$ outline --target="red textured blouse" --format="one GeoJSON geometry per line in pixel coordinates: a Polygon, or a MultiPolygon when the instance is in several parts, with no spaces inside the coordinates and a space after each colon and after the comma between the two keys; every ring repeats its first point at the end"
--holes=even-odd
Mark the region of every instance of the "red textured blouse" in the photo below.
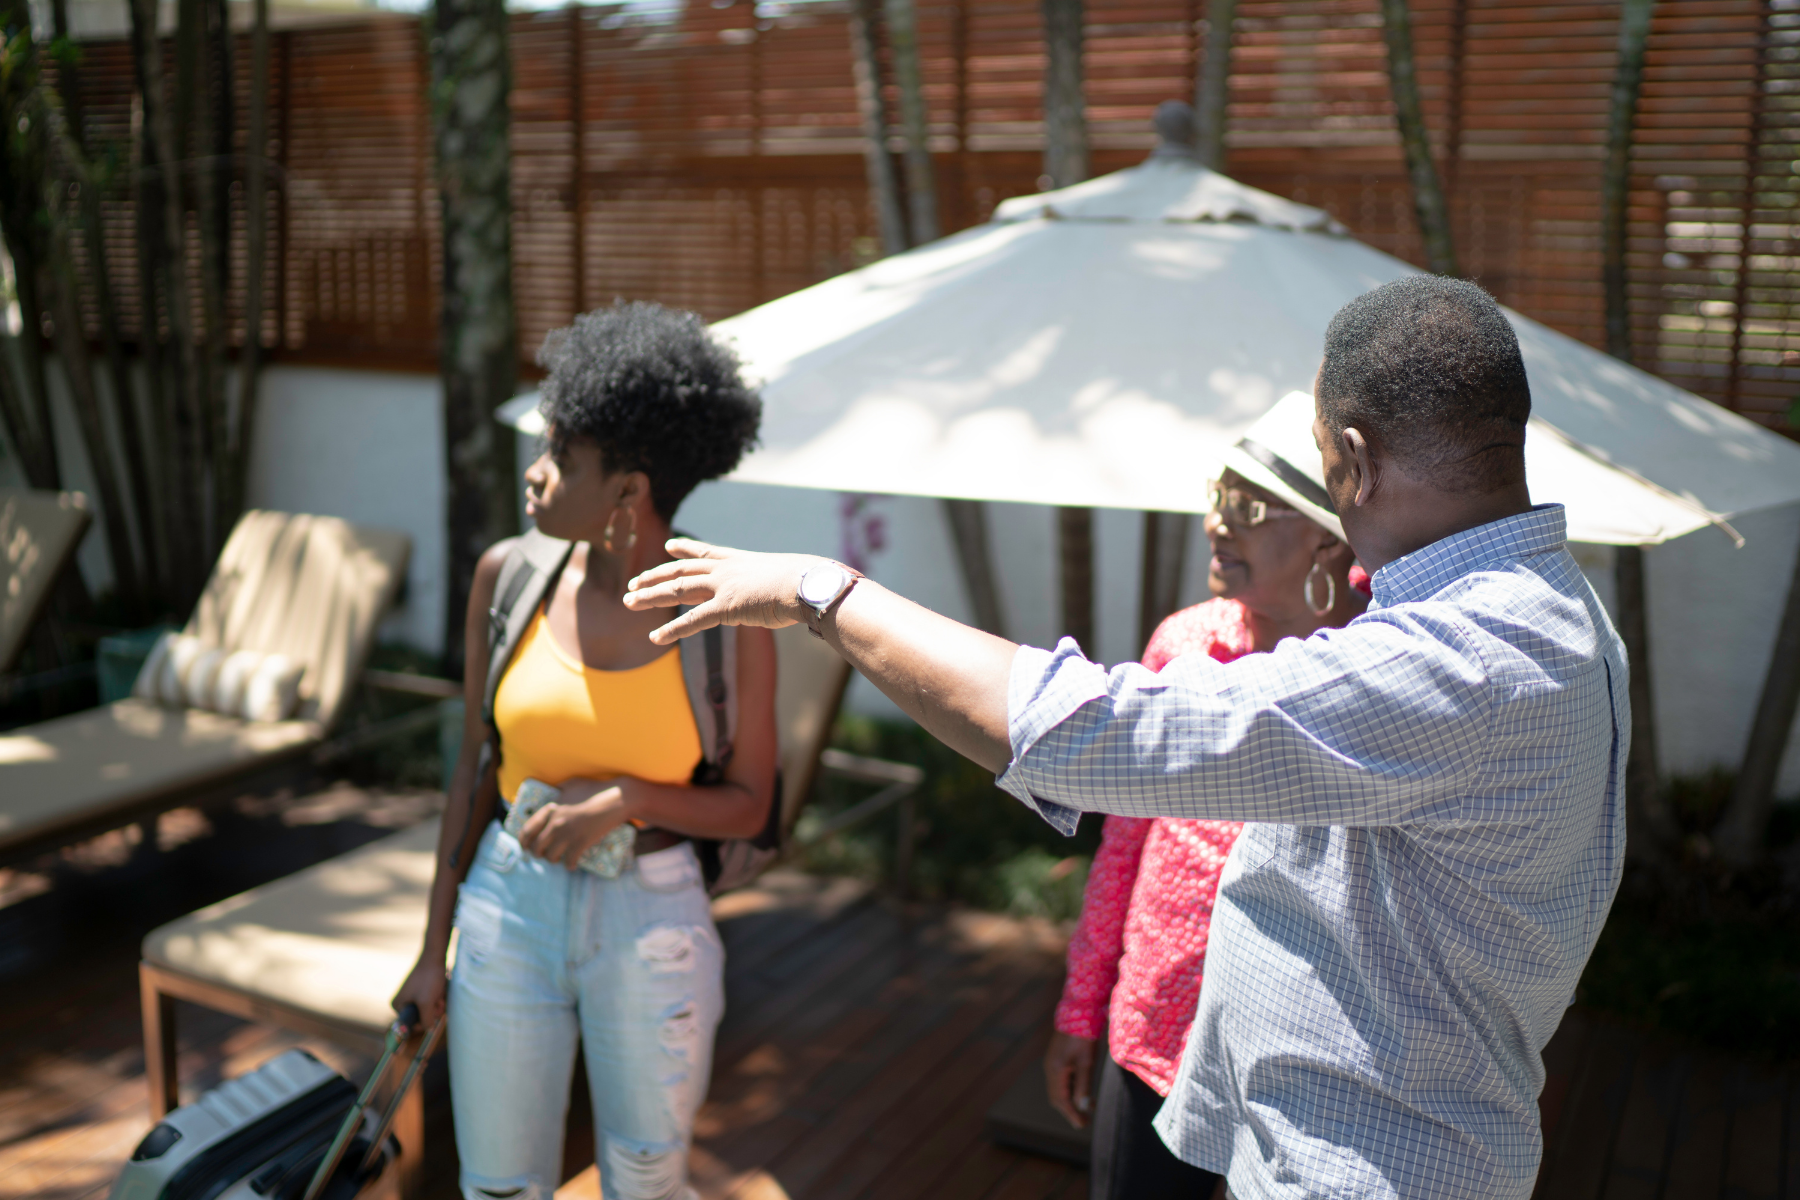
{"type": "MultiPolygon", "coordinates": [[[[1108,816],[1086,886],[1083,907],[1069,946],[1067,978],[1055,1020],[1058,1031],[1095,1040],[1105,1030],[1112,1058],[1164,1096],[1169,1093],[1197,1004],[1213,906],[1222,868],[1244,824],[1234,821],[1108,816]]],[[[1242,604],[1215,598],[1172,615],[1159,624],[1142,658],[1143,665],[1157,671],[1180,654],[1202,651],[1225,663],[1253,650],[1242,604]]]]}

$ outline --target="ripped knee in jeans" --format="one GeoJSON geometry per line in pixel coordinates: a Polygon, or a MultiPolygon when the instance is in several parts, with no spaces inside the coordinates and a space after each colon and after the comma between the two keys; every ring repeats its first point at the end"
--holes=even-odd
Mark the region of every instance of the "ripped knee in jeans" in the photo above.
{"type": "Polygon", "coordinates": [[[686,1185],[686,1146],[679,1142],[668,1143],[644,1142],[604,1133],[604,1159],[607,1200],[668,1200],[689,1195],[686,1185]]]}
{"type": "Polygon", "coordinates": [[[461,1183],[461,1190],[464,1200],[548,1200],[545,1191],[535,1179],[524,1177],[501,1180],[494,1179],[475,1181],[465,1175],[461,1183]]]}

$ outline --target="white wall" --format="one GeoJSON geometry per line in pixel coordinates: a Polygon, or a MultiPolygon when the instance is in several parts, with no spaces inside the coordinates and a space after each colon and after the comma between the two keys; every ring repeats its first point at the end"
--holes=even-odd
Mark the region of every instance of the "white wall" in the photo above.
{"type": "MultiPolygon", "coordinates": [[[[1717,530],[1702,530],[1646,553],[1646,586],[1660,758],[1663,769],[1690,774],[1719,762],[1736,769],[1742,757],[1800,545],[1800,504],[1749,514],[1732,522],[1747,542],[1741,550],[1717,530]]],[[[1786,797],[1800,796],[1800,724],[1790,734],[1776,794],[1786,797]]]]}
{"type": "Polygon", "coordinates": [[[276,366],[263,374],[248,489],[250,506],[335,516],[361,524],[402,530],[412,537],[412,553],[403,603],[382,625],[378,636],[437,651],[441,647],[444,627],[446,539],[440,387],[435,377],[393,373],[276,366]]]}

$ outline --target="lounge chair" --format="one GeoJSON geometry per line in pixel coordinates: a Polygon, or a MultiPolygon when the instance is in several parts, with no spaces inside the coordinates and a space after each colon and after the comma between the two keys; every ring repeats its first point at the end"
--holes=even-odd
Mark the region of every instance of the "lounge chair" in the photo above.
{"type": "MultiPolygon", "coordinates": [[[[181,1000],[330,1041],[371,1057],[379,1051],[382,1033],[392,1016],[388,1001],[414,963],[423,937],[439,825],[436,819],[199,911],[150,932],[144,941],[140,975],[152,1117],[157,1118],[179,1103],[175,1059],[174,1001],[181,1000]]],[[[790,832],[810,789],[849,676],[849,668],[834,652],[799,627],[778,631],[778,730],[783,771],[782,813],[790,832]]],[[[423,1152],[423,1103],[416,1091],[404,1103],[395,1129],[401,1144],[401,1194],[415,1194],[423,1152]]]]}
{"type": "Polygon", "coordinates": [[[0,735],[0,862],[14,861],[184,805],[202,803],[291,770],[333,728],[370,649],[377,621],[393,600],[404,574],[411,542],[402,533],[357,527],[336,518],[254,511],[239,520],[185,630],[213,647],[283,654],[304,665],[297,711],[288,721],[255,722],[199,709],[168,708],[136,697],[0,735]]]}
{"type": "Polygon", "coordinates": [[[92,519],[86,498],[82,493],[0,488],[0,563],[4,563],[4,583],[0,585],[0,673],[12,669],[38,616],[50,598],[55,581],[73,556],[92,519]]]}

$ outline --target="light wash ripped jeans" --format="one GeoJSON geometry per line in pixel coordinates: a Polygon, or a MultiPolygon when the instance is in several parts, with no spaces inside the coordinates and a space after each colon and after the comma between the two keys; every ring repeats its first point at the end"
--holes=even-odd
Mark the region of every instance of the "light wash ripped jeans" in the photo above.
{"type": "Polygon", "coordinates": [[[643,857],[617,880],[573,870],[530,855],[496,821],[485,832],[457,904],[458,949],[448,995],[448,1033],[453,1107],[463,1195],[470,1200],[549,1200],[558,1182],[577,1035],[583,1044],[596,1128],[597,1157],[607,1200],[655,1200],[689,1196],[685,1166],[694,1117],[708,1086],[715,1029],[723,1013],[723,953],[693,847],[687,843],[643,857]]]}

